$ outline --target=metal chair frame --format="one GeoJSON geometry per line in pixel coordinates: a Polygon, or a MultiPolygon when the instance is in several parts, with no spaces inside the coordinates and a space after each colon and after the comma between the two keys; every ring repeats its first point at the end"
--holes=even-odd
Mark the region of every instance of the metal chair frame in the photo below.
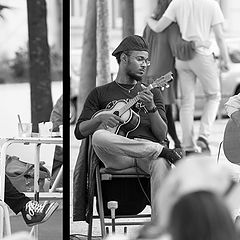
{"type": "MultiPolygon", "coordinates": [[[[92,229],[93,219],[100,219],[100,224],[102,237],[105,237],[107,233],[106,228],[106,226],[111,226],[114,233],[115,229],[115,226],[118,225],[124,226],[131,225],[142,225],[146,223],[147,223],[146,218],[151,218],[151,214],[140,214],[142,213],[135,215],[117,215],[114,219],[110,216],[105,216],[104,214],[103,201],[102,190],[101,181],[110,180],[114,178],[150,178],[150,174],[136,173],[138,172],[132,173],[125,173],[122,169],[118,174],[118,171],[109,171],[105,168],[101,168],[97,164],[95,174],[96,186],[98,202],[99,215],[92,215],[89,222],[88,229],[88,240],[91,240],[92,236],[92,229]],[[120,219],[125,219],[127,218],[131,218],[135,219],[140,218],[146,220],[130,222],[122,220],[121,222],[120,219]],[[115,218],[119,220],[115,223],[115,218]],[[109,222],[110,218],[113,221],[109,222]]],[[[126,234],[126,228],[125,226],[124,231],[126,234]]]]}

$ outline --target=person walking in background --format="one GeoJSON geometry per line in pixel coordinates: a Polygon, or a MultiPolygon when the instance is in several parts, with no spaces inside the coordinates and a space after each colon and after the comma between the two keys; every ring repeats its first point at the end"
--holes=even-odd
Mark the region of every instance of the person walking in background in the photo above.
{"type": "Polygon", "coordinates": [[[222,24],[224,21],[224,17],[217,1],[207,0],[174,0],[169,5],[162,18],[158,21],[152,18],[148,18],[148,24],[150,28],[157,32],[161,32],[173,22],[175,22],[179,25],[180,31],[184,40],[193,41],[195,46],[195,54],[191,60],[183,61],[177,58],[175,65],[177,70],[181,96],[180,121],[183,135],[182,146],[186,153],[186,155],[197,152],[199,147],[202,152],[210,153],[209,143],[208,141],[213,123],[214,123],[217,113],[221,96],[220,89],[220,84],[217,65],[210,47],[211,43],[211,31],[213,30],[220,52],[222,58],[221,65],[222,72],[229,70],[229,59],[227,50],[223,35],[222,24]],[[206,97],[206,102],[201,119],[197,142],[195,141],[193,124],[194,120],[194,110],[195,94],[194,90],[197,77],[201,83],[206,97]]]}
{"type": "MultiPolygon", "coordinates": [[[[191,52],[194,51],[192,47],[193,46],[191,41],[185,41],[181,38],[179,29],[176,23],[172,23],[166,30],[160,33],[154,32],[147,24],[144,30],[143,36],[149,44],[149,56],[151,63],[147,70],[145,80],[148,85],[157,78],[158,78],[170,71],[173,71],[174,80],[169,83],[169,87],[164,89],[162,92],[163,98],[165,105],[168,129],[168,132],[174,142],[175,148],[181,148],[181,143],[177,135],[174,121],[172,111],[172,105],[176,104],[177,86],[177,73],[175,69],[175,56],[177,56],[181,59],[182,58],[187,59],[191,58],[191,52]],[[184,49],[181,50],[183,57],[180,53],[180,49],[184,49]]],[[[158,3],[152,15],[153,19],[159,20],[167,8],[171,0],[158,0],[158,3]]]]}

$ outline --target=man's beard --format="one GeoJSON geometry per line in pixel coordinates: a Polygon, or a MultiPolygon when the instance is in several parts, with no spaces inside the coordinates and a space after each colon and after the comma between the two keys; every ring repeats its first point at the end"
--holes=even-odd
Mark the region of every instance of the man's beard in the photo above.
{"type": "Polygon", "coordinates": [[[140,76],[130,72],[128,72],[128,76],[133,79],[137,81],[138,82],[142,81],[142,76],[140,76]]]}

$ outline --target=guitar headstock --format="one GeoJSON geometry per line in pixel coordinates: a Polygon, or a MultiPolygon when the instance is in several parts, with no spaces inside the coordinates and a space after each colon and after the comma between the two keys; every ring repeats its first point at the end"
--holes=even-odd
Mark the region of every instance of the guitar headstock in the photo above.
{"type": "Polygon", "coordinates": [[[155,80],[151,85],[152,88],[159,87],[163,90],[164,88],[168,88],[169,86],[168,82],[172,81],[173,79],[173,74],[171,71],[166,74],[155,80]]]}

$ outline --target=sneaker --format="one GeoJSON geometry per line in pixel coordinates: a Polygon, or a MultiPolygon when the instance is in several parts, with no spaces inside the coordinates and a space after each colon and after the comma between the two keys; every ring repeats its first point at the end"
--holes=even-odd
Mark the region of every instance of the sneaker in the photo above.
{"type": "Polygon", "coordinates": [[[209,153],[209,155],[211,151],[210,150],[209,145],[207,141],[207,140],[202,137],[198,137],[197,141],[197,145],[201,148],[201,152],[204,153],[209,153]]]}
{"type": "Polygon", "coordinates": [[[201,153],[196,150],[185,150],[184,153],[185,156],[194,155],[199,154],[201,153]]]}
{"type": "Polygon", "coordinates": [[[164,158],[173,164],[174,164],[183,157],[181,149],[169,149],[164,147],[162,151],[159,156],[164,158]]]}
{"type": "Polygon", "coordinates": [[[36,201],[32,201],[27,202],[25,206],[22,211],[22,215],[25,221],[28,226],[33,226],[44,222],[48,220],[53,213],[58,207],[60,205],[56,202],[52,202],[46,201],[45,202],[41,204],[36,201]]]}

